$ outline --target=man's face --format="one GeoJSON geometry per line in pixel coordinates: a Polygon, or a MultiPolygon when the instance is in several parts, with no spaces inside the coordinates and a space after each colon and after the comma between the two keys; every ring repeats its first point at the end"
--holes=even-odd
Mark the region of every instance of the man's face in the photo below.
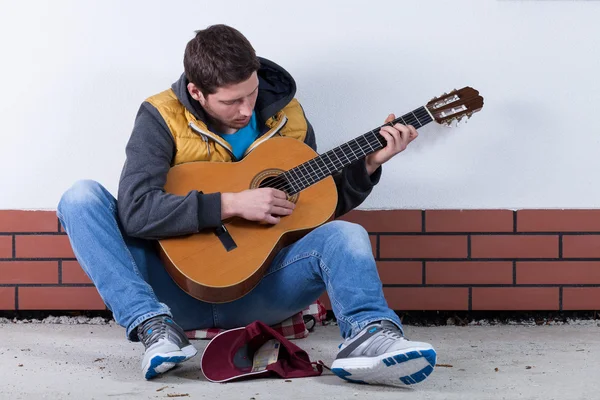
{"type": "Polygon", "coordinates": [[[258,80],[257,73],[255,72],[245,81],[239,83],[219,88],[215,93],[204,96],[193,83],[188,83],[188,90],[193,98],[199,101],[202,106],[207,113],[224,133],[232,133],[245,126],[249,123],[258,95],[258,80]]]}

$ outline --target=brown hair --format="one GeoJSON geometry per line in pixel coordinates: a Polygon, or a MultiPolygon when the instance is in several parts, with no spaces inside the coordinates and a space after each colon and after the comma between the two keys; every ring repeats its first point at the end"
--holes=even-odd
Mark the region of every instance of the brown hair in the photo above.
{"type": "Polygon", "coordinates": [[[242,82],[248,79],[253,72],[259,69],[260,63],[250,42],[237,30],[223,24],[210,26],[203,30],[196,31],[196,35],[186,46],[184,57],[184,69],[187,79],[198,87],[205,96],[216,92],[219,87],[242,82]]]}

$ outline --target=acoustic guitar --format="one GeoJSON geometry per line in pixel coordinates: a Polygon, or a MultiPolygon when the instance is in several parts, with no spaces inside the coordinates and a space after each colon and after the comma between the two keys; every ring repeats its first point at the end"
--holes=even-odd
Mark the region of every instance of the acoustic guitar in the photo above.
{"type": "MultiPolygon", "coordinates": [[[[337,203],[337,191],[332,175],[352,163],[384,147],[387,141],[378,133],[381,126],[320,155],[298,139],[275,137],[267,140],[238,162],[189,162],[172,167],[168,172],[165,192],[184,196],[194,189],[204,193],[225,192],[239,192],[247,189],[271,187],[283,190],[296,206],[292,214],[284,217],[275,225],[255,222],[235,217],[228,219],[217,229],[207,229],[199,233],[159,240],[159,253],[168,273],[185,292],[202,301],[214,303],[229,302],[244,296],[257,285],[276,254],[284,247],[299,239],[313,229],[332,219],[337,203]]],[[[433,121],[448,126],[472,115],[483,107],[483,98],[472,87],[465,87],[433,99],[426,104],[388,123],[392,125],[396,123],[409,124],[418,129],[433,121]]]]}

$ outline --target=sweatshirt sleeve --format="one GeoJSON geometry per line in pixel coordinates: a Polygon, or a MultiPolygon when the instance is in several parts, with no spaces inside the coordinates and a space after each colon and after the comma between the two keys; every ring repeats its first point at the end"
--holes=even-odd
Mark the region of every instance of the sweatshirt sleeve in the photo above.
{"type": "MultiPolygon", "coordinates": [[[[370,176],[366,169],[365,159],[360,159],[340,171],[332,174],[338,193],[338,201],[334,216],[336,219],[357,207],[366,199],[371,192],[373,188],[379,181],[381,176],[382,170],[381,166],[373,172],[370,176]]],[[[317,148],[315,134],[313,128],[307,118],[307,133],[304,142],[317,152],[317,148]]]]}
{"type": "Polygon", "coordinates": [[[211,193],[203,194],[193,190],[183,196],[166,193],[163,188],[175,153],[175,144],[171,134],[159,112],[150,103],[144,102],[141,106],[136,117],[133,131],[126,147],[126,160],[121,174],[118,191],[118,215],[126,233],[130,236],[148,239],[157,239],[195,233],[205,228],[219,226],[221,222],[221,193],[211,193]]]}

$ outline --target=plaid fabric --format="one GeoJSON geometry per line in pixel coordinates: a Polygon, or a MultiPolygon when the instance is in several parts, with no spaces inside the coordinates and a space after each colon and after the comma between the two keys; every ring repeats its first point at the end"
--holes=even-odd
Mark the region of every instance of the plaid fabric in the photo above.
{"type": "MultiPolygon", "coordinates": [[[[272,326],[271,327],[287,339],[299,339],[307,337],[312,330],[318,323],[323,325],[326,317],[326,310],[323,304],[318,300],[304,310],[281,322],[272,326]]],[[[210,340],[226,329],[209,328],[196,330],[186,331],[186,336],[190,339],[203,339],[210,340]]]]}

